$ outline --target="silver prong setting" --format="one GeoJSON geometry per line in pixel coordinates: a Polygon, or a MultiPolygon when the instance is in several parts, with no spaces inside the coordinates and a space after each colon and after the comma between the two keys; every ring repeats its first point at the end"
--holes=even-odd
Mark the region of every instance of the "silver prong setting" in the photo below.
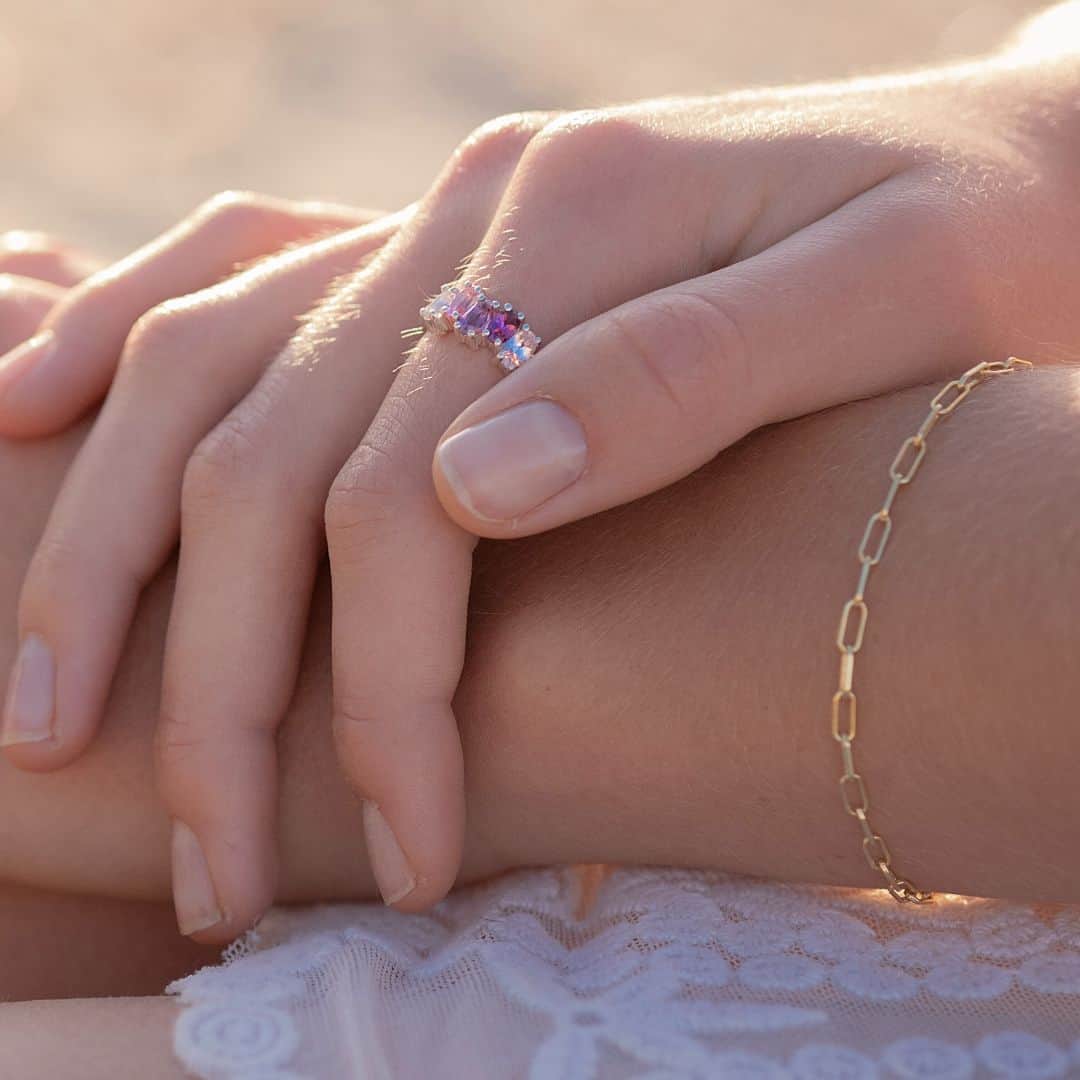
{"type": "Polygon", "coordinates": [[[421,308],[420,314],[423,327],[435,333],[444,334],[452,332],[470,348],[475,350],[486,344],[494,351],[496,362],[503,372],[512,373],[533,357],[542,341],[532,330],[523,313],[509,302],[492,299],[484,289],[467,280],[462,282],[444,285],[441,292],[421,308]]]}

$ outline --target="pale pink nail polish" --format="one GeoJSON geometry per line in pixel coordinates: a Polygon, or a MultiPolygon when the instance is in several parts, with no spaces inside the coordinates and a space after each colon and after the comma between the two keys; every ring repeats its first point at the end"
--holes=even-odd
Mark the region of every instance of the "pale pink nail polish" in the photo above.
{"type": "Polygon", "coordinates": [[[368,852],[379,889],[386,905],[392,905],[405,897],[415,889],[417,882],[416,877],[388,822],[375,803],[365,800],[362,808],[363,824],[368,852]]]}
{"type": "Polygon", "coordinates": [[[436,453],[435,463],[462,504],[476,516],[489,521],[510,521],[527,513],[574,483],[585,472],[588,450],[584,429],[574,415],[550,400],[536,400],[521,404],[457,433],[441,444],[436,453]]]}
{"type": "Polygon", "coordinates": [[[223,915],[217,899],[208,865],[200,843],[192,830],[184,822],[174,821],[172,837],[172,885],[177,921],[181,934],[186,936],[208,928],[222,921],[223,915]]]}
{"type": "Polygon", "coordinates": [[[55,665],[52,650],[44,639],[36,634],[28,634],[23,639],[12,670],[0,734],[0,747],[46,741],[54,735],[55,665]]]}

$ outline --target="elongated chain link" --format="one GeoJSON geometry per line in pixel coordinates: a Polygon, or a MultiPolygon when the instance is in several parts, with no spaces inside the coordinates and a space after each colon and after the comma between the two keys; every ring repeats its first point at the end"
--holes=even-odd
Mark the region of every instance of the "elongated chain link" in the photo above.
{"type": "Polygon", "coordinates": [[[869,517],[857,552],[860,571],[854,595],[843,606],[836,637],[840,658],[838,688],[831,701],[831,734],[838,744],[843,771],[839,783],[844,810],[857,821],[862,834],[862,851],[871,868],[879,872],[889,893],[899,902],[926,903],[933,900],[933,894],[921,891],[894,870],[891,852],[882,836],[875,831],[870,820],[870,800],[866,783],[857,769],[853,751],[857,730],[857,699],[854,689],[855,659],[863,645],[869,614],[866,592],[872,571],[882,561],[893,527],[892,508],[901,488],[911,483],[926,455],[928,437],[938,423],[950,416],[978,384],[996,376],[1012,373],[1019,366],[1030,367],[1031,363],[1012,356],[1006,362],[986,362],[978,364],[942,388],[932,400],[928,414],[916,433],[903,442],[889,469],[890,485],[882,506],[869,517]]]}

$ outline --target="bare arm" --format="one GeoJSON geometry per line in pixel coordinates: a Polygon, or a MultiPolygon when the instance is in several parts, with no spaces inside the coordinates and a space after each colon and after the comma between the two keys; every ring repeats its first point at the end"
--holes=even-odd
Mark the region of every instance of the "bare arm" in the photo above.
{"type": "MultiPolygon", "coordinates": [[[[836,681],[835,625],[854,578],[854,546],[882,493],[895,447],[920,422],[932,390],[926,387],[833,410],[759,432],[667,492],[548,535],[481,549],[470,624],[469,659],[457,703],[465,734],[470,822],[465,878],[517,865],[580,860],[697,865],[824,882],[876,884],[860,855],[857,832],[839,805],[827,707],[836,681]]],[[[1075,602],[1080,580],[1080,440],[1077,429],[1080,372],[1067,369],[1017,375],[981,390],[938,433],[917,484],[901,495],[888,557],[875,580],[871,628],[860,661],[860,751],[880,824],[905,872],[931,889],[1080,901],[1074,857],[1080,797],[1073,775],[1080,752],[1075,602]]],[[[149,899],[168,897],[168,830],[153,791],[151,739],[170,577],[148,589],[131,646],[115,686],[104,735],[86,756],[58,775],[27,775],[0,761],[0,877],[41,887],[149,899]]],[[[323,591],[313,613],[301,682],[282,733],[282,900],[373,896],[355,803],[338,774],[329,734],[328,609],[323,591]]],[[[0,607],[12,614],[19,582],[61,476],[83,433],[44,443],[0,448],[0,607]]],[[[0,644],[0,667],[15,647],[10,628],[0,644]]]]}

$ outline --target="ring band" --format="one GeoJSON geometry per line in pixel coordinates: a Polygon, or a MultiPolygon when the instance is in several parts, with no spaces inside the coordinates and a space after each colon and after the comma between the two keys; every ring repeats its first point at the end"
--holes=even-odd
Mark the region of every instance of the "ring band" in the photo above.
{"type": "Polygon", "coordinates": [[[421,319],[428,330],[443,334],[452,332],[475,349],[485,343],[495,349],[496,359],[503,371],[510,374],[532,357],[540,346],[541,340],[530,328],[522,312],[515,310],[512,304],[499,302],[490,298],[478,287],[468,282],[445,285],[440,294],[419,310],[421,319]]]}

